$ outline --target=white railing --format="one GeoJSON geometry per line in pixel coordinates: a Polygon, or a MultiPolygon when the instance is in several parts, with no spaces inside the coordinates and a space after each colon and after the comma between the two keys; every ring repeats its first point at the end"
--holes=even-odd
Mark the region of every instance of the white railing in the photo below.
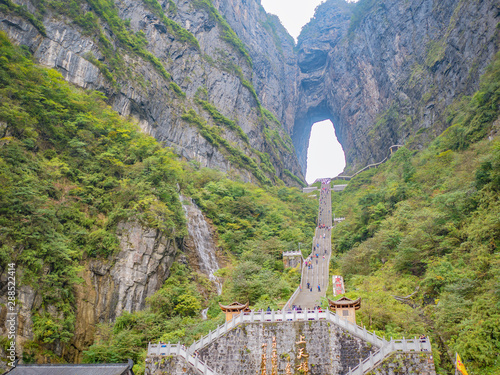
{"type": "MultiPolygon", "coordinates": [[[[300,286],[302,283],[303,275],[301,275],[301,279],[299,287],[296,288],[296,289],[285,305],[284,304],[283,310],[286,311],[291,310],[292,303],[300,292],[301,291],[300,286]]],[[[303,266],[302,273],[304,272],[304,268],[303,266]]]]}
{"type": "Polygon", "coordinates": [[[366,170],[377,166],[387,161],[392,155],[392,150],[395,149],[397,150],[401,147],[405,147],[402,145],[391,145],[389,149],[388,154],[383,160],[377,163],[372,164],[368,165],[361,169],[357,171],[357,172],[350,176],[346,176],[340,175],[336,177],[332,178],[332,180],[349,180],[353,178],[357,175],[366,170]]]}
{"type": "Polygon", "coordinates": [[[233,319],[220,326],[215,330],[210,332],[199,340],[195,342],[189,347],[188,352],[192,353],[206,346],[240,324],[244,323],[267,322],[292,321],[327,320],[343,328],[352,334],[368,342],[377,347],[381,347],[387,344],[387,340],[383,339],[361,327],[348,321],[329,311],[312,310],[299,312],[297,310],[287,311],[274,311],[265,311],[257,312],[253,311],[239,314],[233,317],[233,319]]]}
{"type": "Polygon", "coordinates": [[[353,369],[349,368],[348,375],[361,375],[370,370],[372,370],[378,365],[390,354],[400,352],[431,352],[431,346],[429,338],[428,337],[420,339],[413,339],[405,340],[407,339],[395,340],[391,339],[387,344],[383,346],[374,353],[370,352],[370,356],[363,361],[360,360],[360,364],[353,369]]]}
{"type": "Polygon", "coordinates": [[[155,344],[149,343],[148,348],[148,355],[155,356],[181,356],[201,374],[208,375],[217,375],[217,373],[209,367],[203,361],[199,360],[198,355],[194,356],[188,352],[184,346],[180,344],[155,344]]]}
{"type": "Polygon", "coordinates": [[[298,312],[297,310],[287,311],[274,311],[247,312],[234,316],[233,319],[219,326],[186,349],[181,344],[148,344],[148,355],[179,355],[203,374],[216,375],[214,371],[192,354],[213,342],[240,324],[247,323],[296,321],[327,320],[346,330],[351,334],[373,345],[378,349],[353,369],[348,370],[350,375],[360,375],[379,363],[388,355],[395,352],[431,352],[431,345],[429,339],[405,339],[388,341],[372,332],[367,331],[365,327],[361,327],[348,321],[329,311],[310,310],[298,312]]]}
{"type": "Polygon", "coordinates": [[[295,250],[297,251],[286,251],[282,253],[283,257],[288,256],[301,256],[302,258],[302,254],[301,251],[295,250]]]}
{"type": "Polygon", "coordinates": [[[331,189],[331,190],[335,192],[339,191],[343,191],[348,185],[347,184],[343,184],[341,185],[333,185],[331,189]]]}
{"type": "MultiPolygon", "coordinates": [[[[291,310],[291,309],[293,302],[301,290],[300,286],[301,286],[304,279],[304,274],[306,271],[306,267],[302,266],[301,273],[301,277],[299,285],[284,306],[283,309],[285,311],[291,310]]],[[[311,254],[315,253],[314,252],[314,242],[316,241],[313,241],[311,246],[311,254]]],[[[316,226],[315,230],[314,239],[318,238],[317,237],[317,233],[318,229],[316,226]]]]}

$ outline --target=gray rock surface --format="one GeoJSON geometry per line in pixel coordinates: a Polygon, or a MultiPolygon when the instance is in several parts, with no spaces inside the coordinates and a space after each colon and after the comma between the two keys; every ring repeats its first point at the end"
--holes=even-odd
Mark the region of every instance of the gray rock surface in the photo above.
{"type": "MultiPolygon", "coordinates": [[[[71,345],[66,346],[57,341],[49,345],[56,355],[63,356],[70,362],[80,362],[82,350],[93,343],[97,323],[107,323],[113,321],[125,311],[132,312],[144,309],[146,298],[158,290],[168,277],[170,268],[179,250],[175,241],[156,229],[145,228],[135,222],[127,222],[118,224],[118,233],[120,240],[120,252],[106,261],[93,259],[84,262],[85,266],[80,273],[83,282],[75,286],[76,308],[76,323],[71,345]]],[[[17,309],[18,328],[16,338],[18,355],[22,356],[25,344],[34,339],[33,318],[41,308],[42,300],[36,288],[26,285],[19,285],[17,289],[17,309]]],[[[6,336],[7,296],[1,295],[0,300],[0,334],[6,336]]],[[[55,318],[62,313],[51,306],[45,306],[47,311],[55,318]]],[[[17,272],[17,279],[22,280],[20,268],[17,272]]],[[[6,277],[3,273],[0,284],[4,284],[6,277]]]]}
{"type": "MultiPolygon", "coordinates": [[[[264,107],[268,107],[280,121],[292,124],[294,93],[284,82],[295,70],[293,42],[276,19],[268,16],[255,0],[243,4],[227,1],[213,3],[233,26],[241,32],[240,36],[247,45],[254,62],[253,68],[235,47],[223,39],[224,29],[208,10],[194,2],[180,0],[175,2],[176,12],[169,12],[170,3],[166,0],[158,2],[169,16],[196,36],[200,49],[182,41],[141,1],[125,0],[116,3],[119,17],[130,20],[130,32],[143,32],[148,41],[147,50],[159,59],[176,84],[185,92],[186,98],[178,97],[170,87],[170,81],[164,78],[149,62],[125,49],[108,28],[104,27],[105,35],[122,57],[125,65],[121,70],[122,76],[116,75],[119,87],[113,86],[89,59],[89,52],[98,60],[107,62],[99,48],[96,36],[88,35],[72,20],[55,13],[48,8],[43,17],[47,37],[42,36],[30,22],[12,13],[0,14],[0,30],[4,30],[15,43],[28,46],[37,61],[46,66],[56,68],[69,81],[79,86],[99,90],[108,96],[110,105],[122,115],[135,117],[143,130],[172,148],[185,159],[198,161],[203,166],[228,171],[235,171],[246,181],[256,181],[251,171],[231,161],[230,153],[209,143],[194,125],[182,120],[181,116],[186,109],[193,108],[213,126],[213,119],[195,103],[195,94],[201,88],[206,89],[206,98],[225,116],[235,121],[249,137],[249,144],[243,141],[237,133],[228,129],[222,129],[222,137],[260,164],[262,160],[258,152],[267,152],[278,177],[290,184],[297,184],[284,174],[284,168],[302,178],[295,153],[278,147],[264,133],[264,129],[274,127],[282,137],[289,137],[282,125],[275,125],[261,114],[257,103],[251,92],[243,83],[243,79],[253,84],[264,107]],[[233,67],[241,67],[241,77],[233,67]]],[[[37,9],[33,0],[16,0],[34,13],[37,9]]],[[[273,173],[267,171],[267,178],[273,179],[273,173]]]]}
{"type": "Polygon", "coordinates": [[[297,44],[299,75],[297,84],[299,99],[292,136],[303,172],[306,164],[307,136],[314,121],[329,119],[333,122],[337,136],[346,153],[347,169],[353,171],[383,159],[390,145],[407,143],[412,147],[418,147],[442,132],[447,126],[444,110],[446,106],[466,95],[471,94],[479,88],[479,77],[498,50],[498,28],[500,5],[496,0],[475,1],[447,0],[437,2],[432,0],[399,1],[395,0],[361,1],[357,4],[348,4],[343,0],[329,0],[318,7],[314,18],[304,29],[297,44]]]}

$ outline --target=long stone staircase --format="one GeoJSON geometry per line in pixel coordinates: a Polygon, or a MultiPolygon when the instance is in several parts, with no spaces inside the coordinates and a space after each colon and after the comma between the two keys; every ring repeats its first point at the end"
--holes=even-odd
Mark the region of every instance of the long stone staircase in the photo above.
{"type": "Polygon", "coordinates": [[[285,305],[284,310],[290,310],[294,305],[299,306],[303,309],[310,309],[320,305],[321,298],[326,296],[326,291],[329,284],[329,265],[331,254],[331,231],[332,225],[330,180],[324,180],[321,186],[319,201],[318,220],[318,225],[316,229],[311,251],[311,255],[304,261],[311,265],[304,265],[301,274],[301,281],[300,285],[292,296],[285,305]]]}
{"type": "MultiPolygon", "coordinates": [[[[431,344],[428,338],[393,340],[382,338],[364,328],[350,322],[329,311],[322,311],[313,308],[320,304],[321,297],[325,297],[329,282],[328,267],[331,255],[331,232],[332,224],[330,180],[324,179],[321,186],[318,221],[311,254],[306,260],[309,265],[303,265],[300,285],[282,310],[274,311],[247,312],[237,315],[187,348],[180,344],[160,343],[149,343],[148,350],[149,363],[158,364],[157,357],[181,358],[189,368],[182,367],[181,373],[188,375],[192,374],[223,375],[234,374],[234,372],[217,372],[215,368],[226,369],[217,360],[221,350],[223,358],[230,357],[229,361],[236,360],[232,354],[219,346],[240,341],[229,335],[238,336],[257,332],[277,335],[295,329],[302,332],[313,324],[325,324],[329,327],[334,326],[337,333],[333,334],[334,340],[344,337],[353,338],[363,343],[365,349],[357,351],[359,360],[347,368],[344,366],[341,372],[337,370],[327,374],[361,375],[372,371],[390,356],[399,353],[431,353],[431,344]],[[257,324],[262,328],[252,331],[251,324],[257,324]],[[299,305],[302,309],[291,309],[299,305]],[[218,357],[209,354],[219,353],[218,357]],[[280,328],[279,324],[288,325],[280,328]],[[298,323],[300,327],[293,326],[298,323]]],[[[254,345],[250,351],[250,335],[247,339],[243,339],[244,346],[238,351],[239,355],[247,353],[254,358],[260,356],[259,346],[254,345]]],[[[163,373],[156,368],[149,372],[146,365],[146,374],[178,374],[171,369],[163,373]]],[[[332,334],[326,333],[331,346],[332,334]]],[[[282,342],[290,342],[289,338],[282,337],[282,342]]],[[[339,357],[337,353],[331,360],[335,362],[339,357]]],[[[266,340],[265,334],[259,340],[266,340]]],[[[320,331],[325,331],[322,325],[320,331]]]]}

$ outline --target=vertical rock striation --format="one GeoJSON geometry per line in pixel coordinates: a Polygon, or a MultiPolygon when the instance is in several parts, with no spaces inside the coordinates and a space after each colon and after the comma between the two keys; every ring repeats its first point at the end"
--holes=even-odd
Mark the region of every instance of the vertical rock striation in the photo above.
{"type": "Polygon", "coordinates": [[[366,165],[383,159],[389,147],[394,144],[408,144],[417,147],[438,135],[447,127],[445,108],[465,95],[469,95],[478,89],[480,76],[498,50],[498,28],[500,5],[495,0],[477,1],[449,0],[440,1],[426,0],[401,1],[393,0],[362,0],[355,4],[348,4],[343,0],[329,0],[319,6],[313,20],[303,29],[297,45],[299,74],[298,81],[299,99],[292,136],[303,172],[306,166],[307,136],[313,123],[320,120],[329,119],[333,122],[338,138],[346,153],[347,170],[356,170],[366,165]]]}
{"type": "Polygon", "coordinates": [[[285,170],[303,179],[291,141],[280,121],[290,128],[293,121],[295,94],[293,87],[295,66],[293,41],[275,17],[267,15],[258,2],[253,0],[242,3],[231,1],[212,2],[208,0],[186,1],[159,1],[160,10],[151,5],[150,1],[116,1],[113,8],[119,18],[126,21],[125,34],[143,36],[147,43],[142,51],[130,47],[97,8],[93,9],[90,2],[81,1],[81,13],[95,13],[102,26],[102,34],[80,27],[79,23],[49,6],[40,14],[38,0],[14,0],[42,19],[45,30],[44,36],[30,21],[13,12],[0,13],[0,30],[4,30],[15,43],[27,45],[37,61],[46,66],[56,68],[69,81],[81,87],[95,89],[106,93],[111,106],[121,114],[135,118],[143,129],[189,160],[196,160],[204,166],[225,171],[236,171],[245,181],[265,181],[255,174],[258,167],[272,183],[277,177],[289,184],[296,184],[285,170]],[[228,143],[213,140],[202,131],[200,121],[190,121],[183,117],[191,107],[208,126],[215,126],[228,143]],[[214,106],[216,110],[243,131],[243,135],[234,129],[225,127],[198,99],[203,100],[214,106]],[[243,160],[250,157],[256,163],[252,170],[243,160]],[[235,161],[234,149],[241,151],[240,161],[235,161]],[[267,117],[262,109],[267,107],[270,111],[267,117]],[[160,71],[160,63],[167,73],[160,71]]]}

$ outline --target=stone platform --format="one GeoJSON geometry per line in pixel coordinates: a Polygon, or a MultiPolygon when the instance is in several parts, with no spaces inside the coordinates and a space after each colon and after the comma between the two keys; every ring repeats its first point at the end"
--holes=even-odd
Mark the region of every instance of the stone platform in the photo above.
{"type": "Polygon", "coordinates": [[[410,374],[424,373],[430,375],[434,375],[430,343],[428,339],[394,340],[388,341],[329,312],[320,312],[316,311],[300,313],[294,312],[247,313],[238,315],[187,348],[177,344],[150,344],[146,364],[146,375],[200,374],[215,375],[249,375],[262,374],[262,369],[266,368],[266,373],[286,374],[287,365],[292,374],[304,374],[298,370],[307,360],[308,375],[323,375],[366,374],[376,369],[377,374],[392,374],[395,367],[388,365],[395,361],[400,362],[400,355],[406,355],[404,359],[410,374]]]}

